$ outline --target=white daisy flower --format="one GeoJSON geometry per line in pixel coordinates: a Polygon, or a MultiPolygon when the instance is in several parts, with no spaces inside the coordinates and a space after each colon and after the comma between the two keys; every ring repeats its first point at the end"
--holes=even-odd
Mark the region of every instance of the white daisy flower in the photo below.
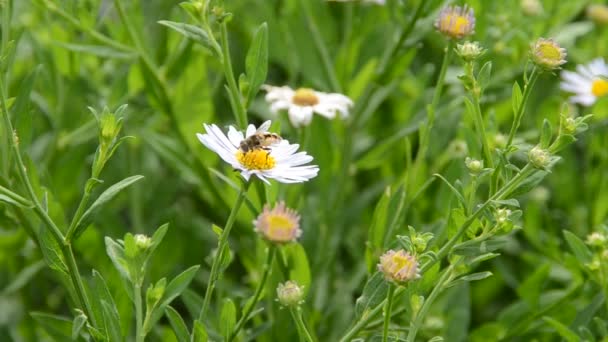
{"type": "Polygon", "coordinates": [[[274,114],[281,110],[287,110],[289,118],[293,126],[297,127],[309,125],[312,120],[313,112],[332,120],[337,114],[342,118],[349,116],[349,110],[353,105],[353,101],[346,96],[336,93],[326,93],[320,92],[307,88],[301,88],[294,90],[287,86],[279,87],[265,85],[264,88],[267,92],[265,99],[271,106],[271,110],[274,114]]]}
{"type": "Polygon", "coordinates": [[[570,71],[561,71],[562,82],[559,87],[563,90],[574,93],[570,98],[570,102],[574,103],[578,103],[585,106],[590,106],[594,104],[598,98],[608,95],[608,70],[608,66],[602,57],[592,60],[589,64],[583,65],[577,65],[576,72],[570,71]]]}
{"type": "Polygon", "coordinates": [[[245,135],[230,125],[227,136],[216,124],[209,125],[204,124],[206,134],[197,133],[198,138],[202,144],[216,153],[236,170],[240,171],[242,176],[248,181],[253,174],[263,181],[269,184],[268,179],[274,179],[282,183],[298,183],[307,181],[317,176],[319,169],[317,165],[303,165],[312,161],[313,157],[304,152],[297,152],[299,145],[290,143],[274,134],[267,131],[272,121],[266,121],[258,128],[251,124],[247,128],[245,135]],[[264,140],[269,137],[274,138],[268,142],[264,140]],[[243,144],[249,148],[243,148],[243,144]]]}

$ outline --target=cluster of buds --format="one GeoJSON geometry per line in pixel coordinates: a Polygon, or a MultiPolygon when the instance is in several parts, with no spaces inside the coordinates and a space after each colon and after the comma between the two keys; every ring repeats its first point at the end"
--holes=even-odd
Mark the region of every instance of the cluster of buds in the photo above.
{"type": "Polygon", "coordinates": [[[98,114],[94,109],[90,108],[97,121],[99,129],[99,145],[96,152],[92,168],[92,178],[98,178],[105,165],[114,153],[119,145],[124,141],[124,138],[120,138],[118,137],[122,128],[123,122],[123,114],[127,106],[126,104],[117,109],[114,113],[111,113],[108,108],[104,108],[102,113],[98,114]]]}
{"type": "Polygon", "coordinates": [[[606,267],[608,264],[608,229],[605,227],[601,227],[601,231],[596,231],[588,235],[585,242],[591,249],[593,255],[591,261],[586,265],[590,270],[595,271],[600,270],[601,267],[606,267]]]}

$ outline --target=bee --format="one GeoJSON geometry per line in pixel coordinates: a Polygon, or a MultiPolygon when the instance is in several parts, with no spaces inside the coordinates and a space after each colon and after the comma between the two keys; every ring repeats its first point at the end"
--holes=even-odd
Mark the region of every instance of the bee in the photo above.
{"type": "Polygon", "coordinates": [[[270,150],[269,146],[278,143],[283,139],[276,133],[262,132],[258,132],[241,141],[239,147],[242,152],[245,153],[253,150],[260,149],[268,151],[270,150]]]}

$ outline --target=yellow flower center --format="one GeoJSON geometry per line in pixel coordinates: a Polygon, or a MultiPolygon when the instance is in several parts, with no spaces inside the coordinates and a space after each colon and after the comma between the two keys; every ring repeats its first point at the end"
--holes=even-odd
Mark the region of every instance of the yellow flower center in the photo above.
{"type": "Polygon", "coordinates": [[[446,17],[441,18],[441,25],[442,30],[451,36],[456,37],[460,36],[465,34],[465,31],[469,24],[468,18],[463,16],[459,15],[450,14],[445,16],[446,17]]]}
{"type": "Polygon", "coordinates": [[[319,103],[319,99],[313,90],[308,88],[300,88],[295,91],[295,93],[292,98],[292,102],[297,105],[302,106],[313,106],[319,103]]]}
{"type": "Polygon", "coordinates": [[[411,268],[414,266],[411,258],[405,257],[407,256],[401,253],[395,253],[392,258],[392,260],[394,267],[394,272],[397,272],[405,268],[411,268]]]}
{"type": "Polygon", "coordinates": [[[249,170],[265,170],[272,169],[276,165],[276,161],[273,156],[272,157],[268,151],[261,149],[253,149],[246,152],[238,151],[237,150],[236,157],[240,164],[249,170]]]}
{"type": "Polygon", "coordinates": [[[293,238],[294,232],[297,228],[292,220],[291,221],[288,217],[276,215],[269,215],[267,218],[268,229],[266,233],[268,238],[273,241],[288,241],[293,238]]]}
{"type": "Polygon", "coordinates": [[[547,59],[551,61],[560,61],[562,58],[562,54],[558,47],[557,48],[554,44],[547,42],[543,42],[538,45],[537,51],[540,55],[543,58],[547,59]]]}
{"type": "Polygon", "coordinates": [[[599,97],[603,96],[608,95],[608,80],[604,79],[597,79],[593,81],[592,86],[591,92],[592,92],[594,96],[599,97]]]}

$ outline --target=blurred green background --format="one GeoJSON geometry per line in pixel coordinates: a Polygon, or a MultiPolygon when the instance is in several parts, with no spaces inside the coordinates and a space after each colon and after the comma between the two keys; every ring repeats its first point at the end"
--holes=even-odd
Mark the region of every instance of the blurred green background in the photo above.
{"type": "MultiPolygon", "coordinates": [[[[151,234],[159,225],[169,221],[170,229],[151,266],[151,279],[174,275],[193,264],[203,265],[185,297],[194,298],[203,294],[216,240],[210,224],[223,225],[236,196],[239,175],[198,142],[194,133],[203,131],[202,123],[235,124],[225,91],[222,67],[210,52],[156,22],[160,20],[191,22],[176,0],[124,0],[129,18],[161,74],[175,116],[169,116],[140,57],[94,39],[86,30],[95,30],[123,45],[133,46],[110,0],[59,0],[52,9],[44,0],[14,0],[9,37],[15,41],[15,55],[8,68],[9,97],[17,96],[31,74],[36,73],[27,114],[13,118],[23,151],[31,158],[30,171],[48,191],[54,219],[64,223],[76,210],[97,144],[97,125],[87,106],[99,110],[128,104],[123,131],[135,138],[122,145],[101,176],[107,186],[133,174],[146,176],[106,206],[75,246],[81,272],[87,277],[94,268],[103,274],[117,300],[126,335],[132,315],[129,301],[105,251],[104,236],[120,238],[127,232],[151,234]]],[[[321,168],[319,176],[307,184],[288,186],[273,184],[271,190],[302,214],[302,244],[310,269],[306,314],[320,341],[336,341],[349,326],[354,316],[355,301],[377,259],[366,257],[366,240],[376,204],[384,194],[395,194],[417,143],[417,128],[424,119],[446,42],[433,28],[433,22],[444,1],[432,0],[381,79],[373,79],[375,69],[399,30],[403,30],[421,0],[391,2],[391,7],[312,0],[306,1],[330,57],[339,88],[333,87],[321,60],[300,0],[227,0],[224,7],[234,15],[228,29],[235,74],[243,73],[245,56],[254,31],[263,21],[269,24],[269,71],[266,83],[344,93],[366,108],[357,125],[316,117],[306,132],[291,128],[285,116],[278,117],[283,137],[300,142],[321,168]],[[344,158],[342,147],[346,139],[353,139],[353,158],[344,158]],[[369,85],[378,92],[372,100],[360,98],[369,85]]],[[[447,335],[446,341],[493,340],[502,334],[509,340],[555,341],[558,335],[541,320],[547,315],[569,326],[578,312],[596,300],[597,288],[586,282],[581,267],[566,250],[562,230],[567,229],[582,238],[606,221],[608,210],[608,97],[588,109],[572,108],[582,114],[595,113],[589,132],[564,152],[562,160],[540,186],[519,200],[524,208],[523,231],[509,237],[502,256],[479,266],[494,273],[494,277],[450,289],[433,307],[420,338],[447,335]],[[543,294],[537,307],[525,306],[526,285],[543,294]]],[[[476,1],[468,1],[477,17],[474,39],[488,50],[481,62],[492,61],[492,79],[481,105],[492,135],[508,133],[512,118],[511,91],[514,81],[521,81],[530,43],[539,37],[553,37],[568,50],[567,70],[598,57],[608,57],[608,24],[591,21],[584,11],[593,1],[543,0],[541,13],[527,13],[520,1],[476,1]]],[[[7,205],[0,205],[0,290],[0,341],[37,341],[49,338],[28,312],[41,311],[70,316],[68,294],[52,270],[43,265],[41,253],[7,205]]],[[[447,75],[447,86],[439,105],[429,156],[423,165],[429,176],[436,171],[452,181],[469,177],[462,160],[468,155],[480,157],[480,149],[472,139],[472,122],[462,102],[464,91],[457,77],[462,73],[461,63],[454,57],[447,75]],[[461,141],[469,141],[468,154],[457,147],[461,141]]],[[[242,207],[230,243],[235,256],[216,292],[241,300],[248,297],[260,276],[264,247],[253,231],[251,222],[262,206],[260,193],[253,186],[249,194],[253,207],[242,207]]],[[[404,235],[408,224],[422,231],[438,231],[454,201],[447,186],[435,181],[402,211],[395,233],[404,235]]],[[[543,74],[534,89],[519,137],[522,143],[535,144],[544,118],[557,125],[561,106],[568,96],[559,90],[559,75],[543,74]]],[[[274,288],[281,277],[275,271],[264,302],[267,310],[253,321],[259,326],[258,341],[286,341],[295,338],[295,327],[274,301],[274,288]]],[[[249,121],[258,124],[272,116],[261,92],[249,110],[249,121]]],[[[170,341],[174,338],[165,320],[149,339],[170,341]]],[[[191,308],[178,299],[174,305],[186,318],[191,308]]]]}

